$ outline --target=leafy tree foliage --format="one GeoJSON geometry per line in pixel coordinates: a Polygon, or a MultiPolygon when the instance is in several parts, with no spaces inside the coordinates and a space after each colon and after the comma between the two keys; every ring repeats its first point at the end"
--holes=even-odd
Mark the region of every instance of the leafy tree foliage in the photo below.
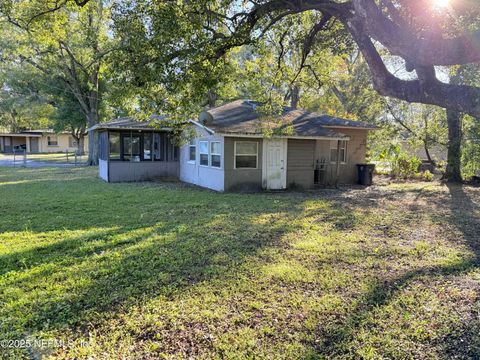
{"type": "Polygon", "coordinates": [[[0,67],[0,127],[7,129],[8,131],[15,132],[31,128],[45,128],[51,126],[51,117],[54,111],[52,103],[43,98],[40,92],[41,84],[35,71],[25,71],[25,69],[15,64],[11,66],[5,67],[0,67]]]}
{"type": "MultiPolygon", "coordinates": [[[[87,126],[92,126],[99,122],[100,96],[100,83],[105,71],[104,59],[115,47],[111,38],[107,34],[109,14],[109,8],[105,5],[103,0],[88,1],[57,1],[53,2],[29,1],[8,1],[0,7],[1,15],[4,20],[0,29],[2,37],[2,56],[3,62],[20,64],[25,68],[32,67],[49,78],[51,86],[56,86],[62,91],[72,95],[86,120],[87,126]],[[85,6],[79,8],[77,4],[85,6]]],[[[89,141],[89,162],[94,165],[98,159],[98,140],[95,133],[91,133],[89,141]]],[[[67,103],[72,99],[64,99],[62,103],[67,103]]]]}

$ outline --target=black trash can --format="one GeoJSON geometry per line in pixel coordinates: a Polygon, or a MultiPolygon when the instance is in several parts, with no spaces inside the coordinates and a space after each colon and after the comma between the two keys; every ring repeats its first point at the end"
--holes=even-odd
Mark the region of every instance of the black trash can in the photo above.
{"type": "Polygon", "coordinates": [[[375,167],[375,164],[357,164],[358,176],[358,184],[368,186],[372,185],[373,181],[373,175],[375,167]]]}

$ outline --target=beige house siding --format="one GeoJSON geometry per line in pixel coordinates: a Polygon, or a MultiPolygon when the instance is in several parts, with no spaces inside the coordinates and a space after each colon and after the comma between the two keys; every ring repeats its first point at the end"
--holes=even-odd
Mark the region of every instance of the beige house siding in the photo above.
{"type": "Polygon", "coordinates": [[[315,158],[314,160],[316,140],[303,140],[289,139],[288,142],[287,167],[287,187],[299,186],[305,188],[312,188],[314,185],[314,168],[315,158]]]}
{"type": "MultiPolygon", "coordinates": [[[[225,190],[230,191],[262,188],[262,139],[225,137],[224,154],[225,190]],[[258,142],[258,169],[234,169],[234,141],[253,141],[258,142]]],[[[327,174],[327,184],[331,185],[335,183],[336,177],[336,162],[330,162],[330,140],[289,139],[287,157],[287,187],[298,186],[308,189],[314,187],[314,170],[317,162],[326,164],[327,174]]],[[[340,164],[339,184],[353,184],[357,182],[357,164],[365,162],[366,155],[368,130],[360,129],[339,129],[333,129],[350,137],[350,141],[347,142],[347,161],[340,164]]]]}
{"type": "MultiPolygon", "coordinates": [[[[23,146],[26,149],[27,153],[50,153],[65,152],[67,151],[72,152],[77,150],[77,146],[70,146],[69,138],[73,138],[71,135],[65,133],[56,135],[53,133],[43,133],[42,135],[36,134],[36,135],[25,133],[18,133],[9,135],[8,133],[0,135],[0,151],[12,152],[14,148],[23,146]],[[53,146],[48,146],[48,136],[57,138],[58,145],[53,146]]],[[[84,150],[88,151],[88,138],[84,137],[85,141],[84,150]]]]}
{"type": "Polygon", "coordinates": [[[225,137],[224,144],[224,172],[225,190],[228,191],[255,190],[260,190],[262,187],[262,162],[263,140],[258,138],[245,138],[241,137],[237,138],[233,137],[225,137]],[[256,142],[258,143],[258,150],[257,169],[235,169],[234,148],[235,141],[256,142]]]}
{"type": "MultiPolygon", "coordinates": [[[[367,141],[368,131],[361,129],[333,129],[350,137],[350,141],[347,142],[347,161],[344,163],[340,163],[339,176],[339,184],[353,184],[357,182],[357,164],[366,162],[367,141]]],[[[327,170],[327,184],[334,184],[336,175],[336,162],[330,162],[330,141],[321,140],[317,140],[316,149],[316,160],[320,163],[325,162],[327,170]]]]}
{"type": "MultiPolygon", "coordinates": [[[[69,138],[72,136],[68,134],[48,134],[46,132],[39,140],[39,152],[44,153],[51,153],[71,151],[74,151],[78,148],[69,146],[69,138]],[[54,146],[48,146],[48,136],[54,137],[57,136],[58,141],[58,145],[54,146]]],[[[88,152],[88,136],[85,136],[84,141],[84,148],[85,152],[88,152]]]]}

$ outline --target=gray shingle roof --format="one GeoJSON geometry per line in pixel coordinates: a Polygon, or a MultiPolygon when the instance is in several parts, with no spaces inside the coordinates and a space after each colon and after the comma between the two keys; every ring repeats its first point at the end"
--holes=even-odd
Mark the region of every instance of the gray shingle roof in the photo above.
{"type": "Polygon", "coordinates": [[[215,108],[206,111],[201,114],[199,119],[200,123],[216,132],[222,133],[255,134],[262,134],[266,129],[275,130],[281,130],[290,125],[296,136],[315,137],[345,137],[345,135],[331,128],[339,128],[375,129],[375,126],[364,122],[348,120],[320,114],[307,112],[303,110],[284,107],[282,115],[273,117],[271,119],[261,118],[256,109],[260,104],[256,102],[245,100],[237,100],[215,108]]]}
{"type": "Polygon", "coordinates": [[[151,120],[142,122],[138,121],[131,117],[126,117],[118,118],[114,120],[107,122],[100,123],[88,129],[88,131],[92,130],[96,130],[109,129],[116,130],[114,129],[120,130],[124,129],[136,130],[149,129],[153,130],[153,126],[155,122],[161,120],[165,119],[165,117],[159,116],[152,116],[151,120]]]}

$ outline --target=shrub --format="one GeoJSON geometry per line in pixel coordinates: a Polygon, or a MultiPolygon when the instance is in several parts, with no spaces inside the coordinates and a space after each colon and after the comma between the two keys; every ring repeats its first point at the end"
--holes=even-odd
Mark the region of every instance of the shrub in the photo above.
{"type": "Polygon", "coordinates": [[[417,173],[416,175],[415,173],[415,178],[419,180],[428,181],[428,182],[433,181],[434,177],[434,176],[431,172],[427,170],[427,171],[417,173]]]}
{"type": "Polygon", "coordinates": [[[418,169],[421,164],[421,160],[414,156],[410,156],[404,152],[400,152],[397,156],[392,159],[392,176],[403,178],[405,179],[414,177],[418,173],[418,169]]]}

